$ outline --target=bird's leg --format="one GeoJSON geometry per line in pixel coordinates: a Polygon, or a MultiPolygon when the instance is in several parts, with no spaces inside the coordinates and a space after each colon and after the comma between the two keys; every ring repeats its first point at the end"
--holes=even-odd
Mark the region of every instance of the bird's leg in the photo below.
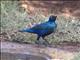
{"type": "Polygon", "coordinates": [[[39,41],[40,37],[39,35],[37,38],[37,41],[39,41]]]}
{"type": "Polygon", "coordinates": [[[37,39],[38,40],[34,42],[37,44],[39,44],[40,35],[39,37],[38,35],[37,39]]]}
{"type": "Polygon", "coordinates": [[[44,40],[46,41],[42,44],[49,45],[49,43],[45,38],[46,37],[42,37],[43,39],[44,40]]]}

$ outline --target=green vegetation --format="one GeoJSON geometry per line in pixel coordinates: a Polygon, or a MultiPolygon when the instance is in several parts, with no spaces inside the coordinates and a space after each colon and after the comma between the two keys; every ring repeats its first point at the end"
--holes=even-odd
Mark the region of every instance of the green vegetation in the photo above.
{"type": "MultiPolygon", "coordinates": [[[[48,16],[44,18],[41,14],[42,13],[39,9],[35,11],[37,13],[33,16],[30,16],[27,11],[26,11],[20,6],[20,2],[16,1],[1,1],[1,31],[2,35],[6,40],[13,41],[27,42],[31,42],[33,43],[36,39],[36,35],[28,33],[22,33],[18,32],[18,30],[23,28],[27,26],[26,25],[30,24],[29,23],[35,22],[37,23],[46,21],[44,20],[47,19],[48,16]]],[[[51,43],[57,43],[62,41],[66,41],[71,42],[71,41],[76,42],[80,42],[80,19],[78,18],[74,18],[76,17],[72,18],[74,17],[65,18],[67,17],[62,15],[60,16],[58,16],[57,20],[58,26],[57,31],[54,36],[54,33],[45,38],[51,43]]]]}

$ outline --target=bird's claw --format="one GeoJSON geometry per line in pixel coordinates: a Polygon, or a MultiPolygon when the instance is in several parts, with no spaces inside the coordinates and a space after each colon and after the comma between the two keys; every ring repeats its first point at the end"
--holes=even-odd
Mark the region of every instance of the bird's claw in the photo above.
{"type": "Polygon", "coordinates": [[[46,46],[49,46],[50,45],[49,42],[46,41],[42,43],[46,46]]]}
{"type": "Polygon", "coordinates": [[[35,44],[38,44],[40,46],[41,45],[50,46],[50,43],[47,41],[42,41],[44,42],[39,41],[35,41],[35,44]]]}
{"type": "Polygon", "coordinates": [[[35,44],[39,44],[39,41],[35,41],[35,44]]]}

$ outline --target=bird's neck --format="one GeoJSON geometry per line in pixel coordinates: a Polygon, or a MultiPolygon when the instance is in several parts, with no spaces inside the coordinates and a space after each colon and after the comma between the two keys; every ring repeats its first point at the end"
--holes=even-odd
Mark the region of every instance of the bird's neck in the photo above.
{"type": "Polygon", "coordinates": [[[50,23],[55,23],[55,21],[47,21],[50,23]]]}
{"type": "Polygon", "coordinates": [[[48,22],[55,22],[55,20],[48,20],[48,22]]]}

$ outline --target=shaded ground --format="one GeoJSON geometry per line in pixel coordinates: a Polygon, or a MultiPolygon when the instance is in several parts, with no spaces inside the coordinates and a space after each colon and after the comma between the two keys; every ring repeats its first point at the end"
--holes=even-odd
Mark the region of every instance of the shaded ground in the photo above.
{"type": "MultiPolygon", "coordinates": [[[[19,44],[19,43],[13,43],[13,42],[1,42],[1,52],[3,52],[3,55],[2,55],[4,57],[4,55],[6,55],[6,54],[4,54],[4,51],[5,53],[12,53],[13,54],[14,53],[14,54],[28,54],[28,55],[34,55],[36,57],[36,56],[41,56],[45,58],[49,58],[50,59],[70,60],[74,58],[74,56],[76,56],[76,54],[80,52],[80,44],[78,44],[77,46],[75,45],[75,46],[71,46],[71,45],[65,45],[65,44],[64,45],[57,45],[55,46],[53,45],[53,47],[46,47],[41,45],[41,46],[38,46],[34,44],[19,44]]],[[[10,58],[10,55],[8,55],[8,58],[10,58]]],[[[45,60],[45,59],[41,59],[41,60],[45,60]]],[[[13,55],[15,59],[15,56],[13,55]]],[[[24,57],[22,56],[23,59],[25,56],[24,57]]],[[[27,56],[27,55],[26,55],[27,56]]],[[[21,58],[21,57],[20,58],[21,58]]],[[[27,58],[27,57],[26,57],[27,58]]]]}

